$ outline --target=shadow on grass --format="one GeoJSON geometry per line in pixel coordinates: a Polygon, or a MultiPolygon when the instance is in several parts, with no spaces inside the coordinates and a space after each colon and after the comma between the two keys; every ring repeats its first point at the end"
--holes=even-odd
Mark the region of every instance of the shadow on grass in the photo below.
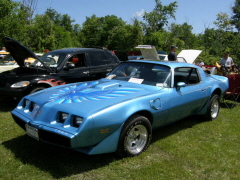
{"type": "Polygon", "coordinates": [[[237,106],[239,106],[239,104],[240,102],[235,103],[232,101],[225,101],[227,102],[223,102],[220,104],[221,108],[228,109],[232,109],[237,106]]]}
{"type": "Polygon", "coordinates": [[[23,135],[13,139],[3,142],[2,145],[11,150],[14,154],[15,158],[19,159],[23,163],[32,165],[38,168],[43,171],[48,172],[56,179],[67,177],[76,174],[82,173],[96,169],[107,165],[112,162],[120,159],[114,153],[110,154],[105,154],[90,156],[79,152],[45,143],[37,141],[31,138],[27,135],[23,135]]]}
{"type": "MultiPolygon", "coordinates": [[[[30,164],[38,168],[43,171],[48,172],[56,179],[67,177],[75,174],[79,174],[106,166],[112,162],[120,160],[120,158],[114,153],[89,156],[79,152],[37,141],[33,139],[26,135],[23,135],[16,138],[6,141],[2,143],[6,148],[10,150],[14,153],[16,158],[20,160],[25,164],[30,164]]],[[[154,131],[153,134],[153,138],[152,142],[156,141],[160,139],[171,135],[179,131],[195,126],[195,125],[204,122],[199,116],[192,116],[182,120],[154,131]]]]}
{"type": "Polygon", "coordinates": [[[193,115],[193,116],[188,117],[179,121],[177,121],[173,123],[163,127],[158,128],[153,131],[152,142],[152,143],[166,137],[171,136],[171,135],[188,128],[192,128],[194,126],[208,121],[204,120],[202,116],[193,115]]]}

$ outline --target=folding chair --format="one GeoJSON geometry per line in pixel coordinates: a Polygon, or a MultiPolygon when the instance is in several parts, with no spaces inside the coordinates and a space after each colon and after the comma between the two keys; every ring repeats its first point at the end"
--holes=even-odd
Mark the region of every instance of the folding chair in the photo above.
{"type": "Polygon", "coordinates": [[[225,96],[224,97],[222,102],[226,105],[226,107],[230,109],[237,105],[238,105],[238,99],[240,96],[240,86],[238,87],[237,87],[232,91],[230,92],[226,92],[225,96]],[[232,101],[232,103],[229,103],[229,101],[232,101]]]}

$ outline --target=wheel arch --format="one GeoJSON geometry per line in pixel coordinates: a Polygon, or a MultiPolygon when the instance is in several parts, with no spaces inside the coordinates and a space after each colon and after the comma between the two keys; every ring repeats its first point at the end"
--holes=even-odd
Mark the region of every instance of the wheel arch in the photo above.
{"type": "Polygon", "coordinates": [[[212,96],[215,94],[217,94],[220,98],[222,93],[222,92],[220,88],[216,88],[212,93],[211,97],[212,96]]]}
{"type": "Polygon", "coordinates": [[[207,111],[208,105],[211,99],[215,94],[219,96],[219,98],[221,98],[222,92],[223,91],[219,88],[217,88],[211,93],[211,97],[210,95],[207,101],[203,107],[197,114],[198,115],[202,115],[206,113],[207,111]]]}
{"type": "Polygon", "coordinates": [[[32,85],[30,89],[29,87],[28,94],[30,94],[32,90],[38,87],[42,87],[47,88],[53,87],[52,86],[46,83],[37,83],[33,85],[32,85]]]}
{"type": "Polygon", "coordinates": [[[152,126],[153,122],[153,117],[152,113],[146,110],[142,110],[138,111],[134,113],[129,117],[127,119],[124,123],[125,123],[134,116],[138,115],[146,117],[149,121],[152,126]]]}

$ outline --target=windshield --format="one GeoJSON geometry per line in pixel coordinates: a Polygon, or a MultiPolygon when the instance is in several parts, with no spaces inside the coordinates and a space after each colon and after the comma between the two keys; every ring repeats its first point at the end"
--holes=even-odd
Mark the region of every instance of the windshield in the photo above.
{"type": "Polygon", "coordinates": [[[166,66],[144,63],[124,63],[120,65],[105,78],[108,79],[113,79],[131,82],[134,83],[143,84],[160,87],[170,87],[170,68],[166,66]]]}
{"type": "Polygon", "coordinates": [[[6,55],[3,59],[0,60],[0,65],[3,66],[9,65],[13,65],[17,64],[14,60],[12,56],[10,54],[6,55]]]}
{"type": "MultiPolygon", "coordinates": [[[[57,68],[61,63],[64,58],[66,57],[66,53],[64,53],[60,51],[51,51],[53,52],[49,52],[45,54],[45,55],[40,58],[47,66],[53,69],[57,68]]],[[[31,66],[42,66],[42,63],[40,61],[36,60],[35,62],[30,65],[31,66]]]]}

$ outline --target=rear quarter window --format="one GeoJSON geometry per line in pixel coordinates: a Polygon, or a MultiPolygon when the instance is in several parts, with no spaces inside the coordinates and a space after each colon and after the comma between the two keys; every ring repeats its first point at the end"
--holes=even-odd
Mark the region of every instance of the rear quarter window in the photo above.
{"type": "Polygon", "coordinates": [[[89,54],[90,58],[91,65],[93,66],[97,66],[106,65],[110,63],[108,59],[108,58],[102,50],[102,52],[100,51],[96,52],[92,52],[89,54]]]}
{"type": "Polygon", "coordinates": [[[109,63],[114,64],[118,64],[119,62],[119,61],[118,57],[114,54],[110,52],[105,52],[108,57],[109,61],[109,63]]]}

